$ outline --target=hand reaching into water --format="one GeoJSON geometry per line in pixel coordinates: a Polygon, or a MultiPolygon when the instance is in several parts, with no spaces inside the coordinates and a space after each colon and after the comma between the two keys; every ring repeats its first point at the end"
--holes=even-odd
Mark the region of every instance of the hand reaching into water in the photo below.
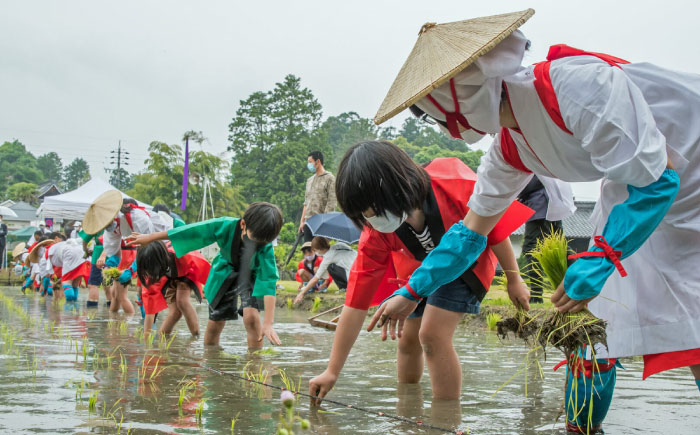
{"type": "Polygon", "coordinates": [[[381,338],[384,342],[387,337],[387,326],[392,340],[402,336],[404,322],[417,306],[418,302],[411,300],[400,295],[396,295],[383,303],[372,318],[367,330],[371,331],[375,325],[381,326],[382,330],[381,338]]]}

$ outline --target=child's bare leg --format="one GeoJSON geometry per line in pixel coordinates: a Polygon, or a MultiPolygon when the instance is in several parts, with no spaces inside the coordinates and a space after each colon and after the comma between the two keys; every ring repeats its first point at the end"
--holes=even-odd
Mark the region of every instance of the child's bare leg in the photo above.
{"type": "Polygon", "coordinates": [[[95,301],[95,302],[99,301],[99,287],[95,285],[90,284],[89,286],[88,284],[88,301],[95,301]]]}
{"type": "Polygon", "coordinates": [[[249,349],[261,349],[263,346],[262,325],[261,324],[259,311],[255,308],[249,307],[245,307],[243,310],[243,321],[247,334],[247,340],[249,349]]]}
{"type": "Polygon", "coordinates": [[[186,284],[179,281],[176,294],[176,304],[183,316],[192,335],[197,337],[199,334],[199,325],[196,311],[191,303],[190,296],[191,288],[186,284]]]}
{"type": "Polygon", "coordinates": [[[221,333],[227,321],[217,321],[209,320],[205,331],[204,340],[204,345],[218,345],[221,333]]]}
{"type": "Polygon", "coordinates": [[[399,383],[418,383],[422,377],[424,366],[423,350],[419,338],[419,332],[421,325],[421,318],[411,318],[406,320],[402,336],[399,339],[397,349],[397,375],[399,383]]]}
{"type": "Polygon", "coordinates": [[[429,370],[434,399],[454,400],[460,398],[462,374],[457,354],[452,343],[453,334],[463,314],[436,307],[431,305],[427,305],[423,317],[419,335],[429,370]]]}
{"type": "Polygon", "coordinates": [[[144,336],[148,335],[152,329],[155,319],[155,314],[146,314],[144,318],[144,328],[143,333],[144,331],[144,336]]]}
{"type": "Polygon", "coordinates": [[[160,333],[166,334],[170,334],[174,328],[175,324],[179,321],[182,316],[180,309],[178,307],[176,302],[172,302],[174,303],[168,305],[168,316],[164,320],[161,325],[158,331],[160,333]]]}
{"type": "Polygon", "coordinates": [[[133,306],[128,298],[128,286],[125,286],[117,282],[114,283],[115,288],[116,298],[118,302],[117,310],[112,310],[112,306],[110,307],[110,311],[117,311],[120,307],[124,312],[126,314],[133,314],[134,310],[133,306]]]}

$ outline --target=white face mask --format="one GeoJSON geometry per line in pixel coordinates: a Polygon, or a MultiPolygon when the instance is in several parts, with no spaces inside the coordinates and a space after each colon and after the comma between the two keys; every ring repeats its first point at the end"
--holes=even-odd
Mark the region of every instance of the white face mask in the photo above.
{"type": "Polygon", "coordinates": [[[311,256],[304,256],[304,257],[306,261],[310,261],[314,260],[314,255],[309,255],[311,256]]]}
{"type": "Polygon", "coordinates": [[[395,215],[388,211],[387,211],[385,216],[381,216],[377,215],[370,217],[363,216],[372,226],[376,230],[383,233],[392,233],[396,231],[403,223],[408,217],[404,211],[401,217],[395,215]]]}

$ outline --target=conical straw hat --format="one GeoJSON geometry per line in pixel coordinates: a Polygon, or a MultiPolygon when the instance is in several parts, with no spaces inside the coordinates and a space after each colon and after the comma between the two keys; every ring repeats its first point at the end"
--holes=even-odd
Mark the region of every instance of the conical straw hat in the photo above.
{"type": "Polygon", "coordinates": [[[108,226],[114,219],[117,215],[121,207],[123,202],[121,193],[117,190],[110,190],[100,195],[89,207],[83,219],[82,226],[85,233],[92,235],[97,233],[108,226]]]}
{"type": "Polygon", "coordinates": [[[15,258],[19,257],[21,254],[25,252],[26,245],[23,241],[15,246],[12,252],[12,257],[15,258]]]}
{"type": "Polygon", "coordinates": [[[39,248],[57,243],[52,239],[48,239],[38,243],[34,246],[29,254],[26,259],[27,262],[35,263],[39,263],[39,248]]]}
{"type": "Polygon", "coordinates": [[[532,8],[523,11],[442,24],[428,23],[421,28],[418,39],[408,58],[402,67],[374,118],[375,124],[381,124],[415,103],[440,86],[493,48],[528,20],[535,13],[532,8]]]}

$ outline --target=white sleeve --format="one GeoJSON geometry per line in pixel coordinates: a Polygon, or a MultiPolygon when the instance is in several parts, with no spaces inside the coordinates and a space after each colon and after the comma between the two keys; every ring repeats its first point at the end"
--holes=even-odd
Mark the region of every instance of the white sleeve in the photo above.
{"type": "MultiPolygon", "coordinates": [[[[142,210],[138,209],[134,209],[130,211],[132,220],[133,227],[133,231],[143,234],[150,234],[154,232],[154,228],[153,223],[151,219],[147,213],[142,210]]],[[[129,234],[125,234],[126,237],[129,234]]]]}
{"type": "Polygon", "coordinates": [[[477,180],[472,194],[468,203],[468,207],[480,216],[486,217],[495,215],[507,209],[532,178],[532,174],[516,169],[506,162],[501,154],[500,134],[497,134],[493,143],[482,159],[477,171],[477,180]]]}
{"type": "Polygon", "coordinates": [[[108,257],[119,254],[121,247],[121,233],[116,229],[113,231],[105,231],[103,234],[103,241],[104,253],[106,257],[108,257]]]}
{"type": "Polygon", "coordinates": [[[651,111],[641,91],[620,68],[601,63],[591,63],[584,65],[564,65],[560,68],[551,68],[551,76],[564,121],[575,137],[581,140],[583,149],[589,153],[592,165],[604,174],[605,178],[621,184],[628,184],[638,187],[646,186],[659,179],[667,164],[666,139],[657,127],[651,111]]]}

